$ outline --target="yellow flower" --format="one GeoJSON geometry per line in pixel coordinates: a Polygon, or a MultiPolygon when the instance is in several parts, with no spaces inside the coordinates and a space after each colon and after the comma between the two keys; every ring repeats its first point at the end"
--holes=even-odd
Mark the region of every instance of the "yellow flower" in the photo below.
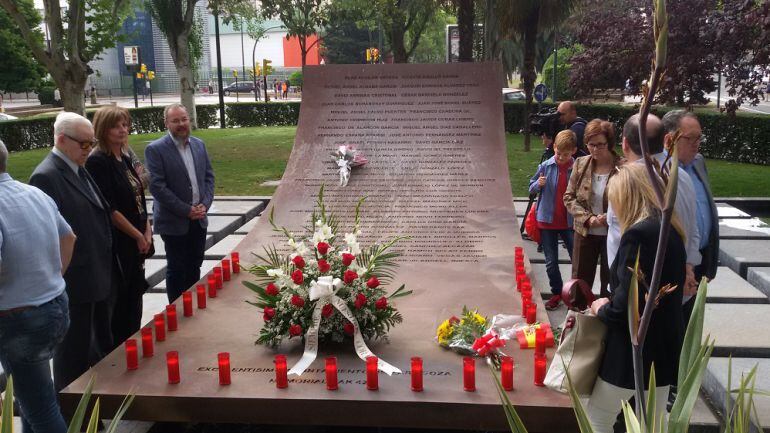
{"type": "Polygon", "coordinates": [[[473,313],[473,317],[475,321],[482,325],[486,324],[486,319],[482,316],[478,314],[478,313],[474,311],[473,313]]]}
{"type": "Polygon", "coordinates": [[[450,320],[445,320],[437,329],[437,333],[436,333],[438,340],[439,344],[444,345],[448,342],[448,339],[451,335],[453,331],[453,327],[449,321],[450,320]]]}

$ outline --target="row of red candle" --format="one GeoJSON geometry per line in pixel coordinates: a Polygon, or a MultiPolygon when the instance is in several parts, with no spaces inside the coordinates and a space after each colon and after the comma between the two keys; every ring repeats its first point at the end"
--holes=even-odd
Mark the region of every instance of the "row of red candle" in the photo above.
{"type": "MultiPolygon", "coordinates": [[[[475,391],[475,359],[471,357],[463,357],[463,390],[470,392],[475,391]]],[[[411,362],[411,389],[416,392],[423,392],[423,362],[421,357],[412,357],[411,362]]],[[[378,357],[369,355],[366,360],[366,386],[370,391],[379,389],[378,378],[378,357]]],[[[275,358],[276,388],[288,388],[288,369],[286,356],[278,354],[275,358]]],[[[513,358],[504,355],[501,359],[501,382],[504,389],[509,391],[513,390],[513,358]]],[[[325,362],[326,384],[328,390],[338,390],[338,371],[335,357],[326,357],[325,362]]],[[[179,361],[178,351],[168,351],[167,359],[168,383],[175,384],[180,382],[179,361]]],[[[223,352],[218,354],[219,385],[229,385],[231,382],[229,353],[223,352]]],[[[136,340],[130,338],[125,344],[128,370],[135,370],[138,366],[136,340]]]]}
{"type": "MultiPolygon", "coordinates": [[[[222,259],[222,267],[215,267],[213,275],[219,275],[218,284],[215,277],[212,285],[212,276],[209,276],[209,297],[216,297],[216,287],[221,288],[221,280],[227,281],[231,280],[231,272],[240,273],[239,252],[231,252],[231,259],[222,259]]],[[[166,331],[166,324],[168,331],[176,331],[178,327],[176,304],[168,304],[165,312],[154,315],[153,325],[155,330],[155,340],[159,342],[165,341],[166,331]]],[[[154,353],[153,340],[153,328],[147,327],[141,329],[142,347],[143,357],[152,357],[154,353]]],[[[127,369],[132,370],[138,368],[138,360],[137,345],[135,340],[126,340],[127,369]]],[[[188,317],[193,317],[192,294],[189,290],[182,293],[183,307],[183,316],[188,317]]],[[[206,293],[204,285],[197,285],[197,305],[199,309],[206,309],[206,293]]]]}
{"type": "MultiPolygon", "coordinates": [[[[515,250],[515,261],[514,261],[517,289],[521,293],[522,307],[522,317],[525,317],[528,324],[532,324],[536,323],[537,307],[536,303],[532,302],[532,289],[531,282],[526,274],[524,262],[524,253],[522,247],[516,245],[515,250]]],[[[547,361],[547,357],[545,352],[546,342],[546,329],[540,326],[535,332],[534,376],[534,383],[538,386],[544,386],[544,381],[546,373],[547,361]]],[[[504,381],[506,376],[502,375],[504,381]]],[[[501,369],[505,366],[501,366],[501,369]]]]}

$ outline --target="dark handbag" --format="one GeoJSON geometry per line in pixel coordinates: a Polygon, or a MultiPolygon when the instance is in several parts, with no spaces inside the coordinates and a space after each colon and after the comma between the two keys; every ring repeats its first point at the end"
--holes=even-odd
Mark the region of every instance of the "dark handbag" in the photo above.
{"type": "Polygon", "coordinates": [[[578,311],[583,311],[589,308],[592,303],[596,299],[589,285],[583,279],[571,279],[563,285],[561,296],[563,301],[569,310],[578,311]]]}

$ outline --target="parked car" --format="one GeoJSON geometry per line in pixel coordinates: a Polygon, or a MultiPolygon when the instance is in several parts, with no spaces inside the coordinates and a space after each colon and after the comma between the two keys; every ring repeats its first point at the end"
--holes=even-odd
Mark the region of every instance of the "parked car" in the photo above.
{"type": "Polygon", "coordinates": [[[4,113],[0,113],[0,121],[13,120],[19,119],[15,116],[4,113]]]}
{"type": "Polygon", "coordinates": [[[503,101],[508,101],[525,100],[525,94],[522,90],[513,88],[503,88],[502,91],[503,97],[503,101]]]}
{"type": "Polygon", "coordinates": [[[229,95],[232,93],[254,93],[254,86],[253,82],[249,81],[240,81],[236,83],[235,82],[223,88],[224,95],[229,95]]]}

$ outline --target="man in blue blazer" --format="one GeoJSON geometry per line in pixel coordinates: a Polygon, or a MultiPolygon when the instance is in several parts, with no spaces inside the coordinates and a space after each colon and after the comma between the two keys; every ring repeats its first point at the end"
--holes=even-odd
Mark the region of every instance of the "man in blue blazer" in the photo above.
{"type": "Polygon", "coordinates": [[[150,190],[154,198],[153,209],[154,232],[160,234],[164,242],[167,260],[166,281],[168,298],[170,303],[200,279],[200,268],[204,257],[206,230],[208,225],[207,214],[214,197],[214,175],[203,140],[190,136],[190,121],[186,108],[180,104],[171,104],[164,109],[164,122],[169,134],[149,144],[145,150],[146,166],[151,175],[150,190]]]}

